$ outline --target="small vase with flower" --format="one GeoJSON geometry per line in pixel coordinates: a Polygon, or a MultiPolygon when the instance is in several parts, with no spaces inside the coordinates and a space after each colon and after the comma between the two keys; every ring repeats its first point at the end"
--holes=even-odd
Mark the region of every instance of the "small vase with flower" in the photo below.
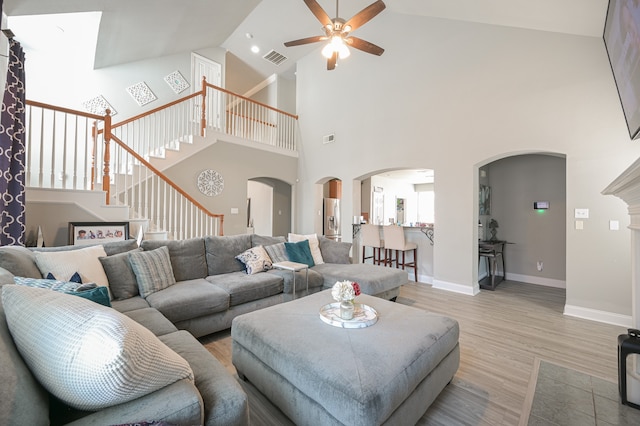
{"type": "Polygon", "coordinates": [[[336,282],[332,288],[332,296],[336,301],[340,303],[340,318],[344,320],[349,320],[353,319],[355,308],[354,301],[355,297],[361,294],[359,283],[346,280],[336,282]]]}

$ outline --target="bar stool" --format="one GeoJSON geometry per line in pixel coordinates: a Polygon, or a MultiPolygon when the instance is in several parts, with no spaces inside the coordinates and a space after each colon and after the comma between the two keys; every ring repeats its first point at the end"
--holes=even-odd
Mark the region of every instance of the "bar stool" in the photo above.
{"type": "Polygon", "coordinates": [[[379,265],[382,263],[386,263],[386,250],[383,251],[384,247],[384,240],[380,240],[380,233],[379,226],[368,224],[362,224],[360,230],[362,237],[362,264],[368,259],[372,259],[373,264],[379,265]],[[373,251],[371,256],[365,256],[366,251],[366,247],[371,247],[373,251]],[[381,253],[385,254],[384,260],[381,257],[381,253]]]}
{"type": "Polygon", "coordinates": [[[632,407],[638,409],[640,406],[627,400],[627,384],[626,361],[628,355],[633,354],[640,354],[640,331],[633,329],[628,329],[628,334],[622,334],[618,336],[618,376],[619,391],[621,399],[621,403],[632,407]]]}
{"type": "Polygon", "coordinates": [[[393,266],[394,261],[398,269],[401,265],[403,270],[407,267],[412,267],[414,270],[415,281],[418,282],[417,251],[417,244],[405,241],[404,230],[401,226],[388,225],[383,227],[383,232],[385,244],[385,252],[389,252],[384,256],[387,258],[385,265],[388,263],[393,266]],[[413,258],[412,262],[406,262],[405,255],[407,251],[413,251],[413,258]],[[402,251],[402,262],[400,262],[399,257],[400,251],[402,251]],[[395,261],[393,258],[392,252],[395,251],[395,261]]]}

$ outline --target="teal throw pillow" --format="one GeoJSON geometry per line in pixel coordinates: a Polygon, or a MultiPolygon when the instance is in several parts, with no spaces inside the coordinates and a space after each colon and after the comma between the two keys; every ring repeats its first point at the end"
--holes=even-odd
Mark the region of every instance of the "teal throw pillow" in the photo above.
{"type": "Polygon", "coordinates": [[[306,240],[295,242],[296,243],[284,242],[286,251],[289,261],[299,263],[306,264],[310,267],[316,266],[315,265],[310,249],[309,242],[310,241],[306,240]]]}
{"type": "Polygon", "coordinates": [[[89,290],[79,291],[65,291],[64,293],[84,298],[100,304],[107,307],[111,307],[109,291],[108,287],[102,286],[96,286],[98,287],[89,290]]]}

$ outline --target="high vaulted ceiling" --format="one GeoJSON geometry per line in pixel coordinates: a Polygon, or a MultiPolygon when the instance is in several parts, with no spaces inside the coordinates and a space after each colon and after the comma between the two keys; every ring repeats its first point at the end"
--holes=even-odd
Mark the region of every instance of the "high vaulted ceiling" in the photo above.
{"type": "MultiPolygon", "coordinates": [[[[102,12],[95,51],[94,68],[100,68],[123,63],[210,47],[224,47],[264,76],[293,71],[298,59],[318,48],[317,44],[286,49],[282,43],[290,40],[322,34],[320,26],[302,0],[184,0],[180,1],[156,0],[4,0],[4,11],[7,16],[35,15],[97,11],[102,12]],[[288,57],[279,67],[261,58],[272,49],[288,57]],[[259,55],[249,51],[253,44],[261,49],[259,55]]],[[[433,17],[598,37],[602,35],[608,0],[386,0],[387,9],[381,13],[407,14],[433,17]]],[[[347,20],[374,0],[343,0],[340,4],[340,16],[347,20]]],[[[330,16],[335,16],[336,2],[332,0],[317,0],[330,16]]],[[[375,29],[375,19],[367,24],[370,35],[375,29]]],[[[28,34],[16,33],[16,39],[28,38],[28,34]]],[[[384,46],[384,40],[370,39],[375,43],[384,46]]]]}

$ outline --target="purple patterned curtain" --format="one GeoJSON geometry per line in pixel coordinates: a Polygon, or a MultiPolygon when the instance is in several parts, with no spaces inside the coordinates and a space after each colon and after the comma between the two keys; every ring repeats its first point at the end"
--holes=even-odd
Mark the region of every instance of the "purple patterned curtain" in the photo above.
{"type": "Polygon", "coordinates": [[[10,40],[9,61],[6,86],[0,114],[0,193],[3,203],[0,218],[0,245],[24,245],[25,231],[25,100],[25,88],[24,53],[20,43],[14,40],[10,40]]]}

